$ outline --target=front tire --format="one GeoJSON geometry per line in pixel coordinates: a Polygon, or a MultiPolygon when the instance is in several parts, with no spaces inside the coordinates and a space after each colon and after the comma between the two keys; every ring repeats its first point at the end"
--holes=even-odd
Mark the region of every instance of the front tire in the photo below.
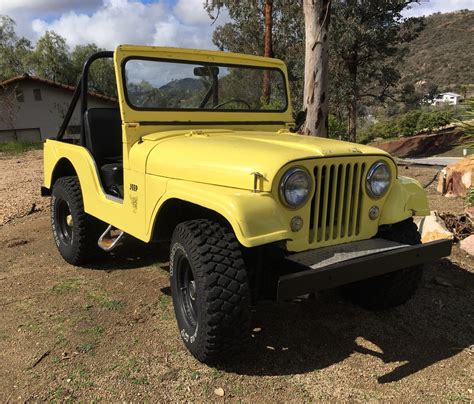
{"type": "Polygon", "coordinates": [[[55,183],[52,190],[51,207],[51,222],[54,238],[58,249],[64,260],[73,265],[82,265],[94,257],[99,253],[97,242],[101,229],[101,222],[86,213],[84,209],[82,195],[79,181],[77,177],[73,176],[59,178],[55,183]]]}
{"type": "Polygon", "coordinates": [[[244,343],[250,335],[250,291],[247,278],[247,273],[238,243],[232,231],[217,223],[203,219],[180,223],[174,231],[171,242],[170,259],[170,271],[171,289],[176,318],[181,337],[186,347],[199,361],[209,364],[220,362],[244,343]]]}
{"type": "MultiPolygon", "coordinates": [[[[415,293],[422,279],[423,265],[410,267],[348,285],[346,290],[350,298],[357,304],[369,310],[379,310],[392,308],[402,304],[409,300],[415,293]]],[[[405,244],[412,245],[421,244],[421,238],[417,227],[412,218],[406,220],[392,225],[387,229],[380,232],[376,237],[383,238],[405,244]]]]}

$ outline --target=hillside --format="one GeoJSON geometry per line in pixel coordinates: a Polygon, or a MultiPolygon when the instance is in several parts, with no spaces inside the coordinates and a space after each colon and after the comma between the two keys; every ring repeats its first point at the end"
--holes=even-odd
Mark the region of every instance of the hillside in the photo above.
{"type": "Polygon", "coordinates": [[[441,14],[439,13],[426,17],[426,27],[415,40],[408,45],[409,53],[403,64],[402,72],[403,82],[418,83],[424,85],[438,85],[440,91],[452,90],[464,94],[466,90],[470,94],[474,93],[474,11],[463,10],[457,12],[441,14]]]}

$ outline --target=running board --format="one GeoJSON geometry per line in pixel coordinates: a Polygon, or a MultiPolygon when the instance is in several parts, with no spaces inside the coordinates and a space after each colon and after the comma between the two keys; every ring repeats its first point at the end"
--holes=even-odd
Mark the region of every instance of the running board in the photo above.
{"type": "Polygon", "coordinates": [[[105,231],[98,240],[98,245],[102,250],[107,251],[111,251],[117,246],[121,244],[120,241],[123,237],[125,233],[121,230],[117,229],[110,224],[105,231]]]}

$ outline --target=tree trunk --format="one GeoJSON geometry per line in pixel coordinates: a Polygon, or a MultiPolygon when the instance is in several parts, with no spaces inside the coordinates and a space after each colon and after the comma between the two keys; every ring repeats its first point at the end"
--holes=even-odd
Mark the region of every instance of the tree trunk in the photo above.
{"type": "Polygon", "coordinates": [[[302,132],[305,135],[317,136],[324,137],[328,137],[328,95],[327,91],[328,87],[328,33],[330,17],[330,0],[303,0],[303,7],[305,22],[305,64],[304,87],[304,98],[303,107],[306,112],[306,120],[302,132]]]}
{"type": "Polygon", "coordinates": [[[356,142],[357,138],[357,107],[359,96],[357,83],[358,65],[358,55],[356,50],[353,50],[350,58],[348,63],[349,79],[351,87],[351,94],[348,107],[348,129],[349,141],[356,142]]]}
{"type": "MultiPolygon", "coordinates": [[[[264,57],[273,57],[273,42],[272,37],[273,15],[273,0],[265,0],[264,11],[265,24],[264,39],[264,57]]],[[[270,71],[265,69],[263,79],[263,97],[265,102],[268,103],[270,99],[270,71]]]]}
{"type": "Polygon", "coordinates": [[[356,142],[356,133],[357,111],[357,101],[355,97],[352,97],[349,103],[348,108],[348,129],[349,141],[352,142],[356,142]]]}

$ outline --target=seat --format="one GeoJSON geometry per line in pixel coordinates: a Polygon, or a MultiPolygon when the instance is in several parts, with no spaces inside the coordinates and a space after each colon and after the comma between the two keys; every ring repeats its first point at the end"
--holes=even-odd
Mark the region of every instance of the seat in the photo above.
{"type": "Polygon", "coordinates": [[[104,164],[120,161],[122,157],[122,134],[120,113],[118,108],[90,108],[85,113],[85,133],[86,147],[90,150],[99,168],[104,164]]]}
{"type": "Polygon", "coordinates": [[[86,146],[91,153],[99,169],[102,184],[106,193],[123,198],[123,176],[122,153],[122,134],[120,113],[118,108],[90,108],[85,113],[84,117],[86,146]]]}

